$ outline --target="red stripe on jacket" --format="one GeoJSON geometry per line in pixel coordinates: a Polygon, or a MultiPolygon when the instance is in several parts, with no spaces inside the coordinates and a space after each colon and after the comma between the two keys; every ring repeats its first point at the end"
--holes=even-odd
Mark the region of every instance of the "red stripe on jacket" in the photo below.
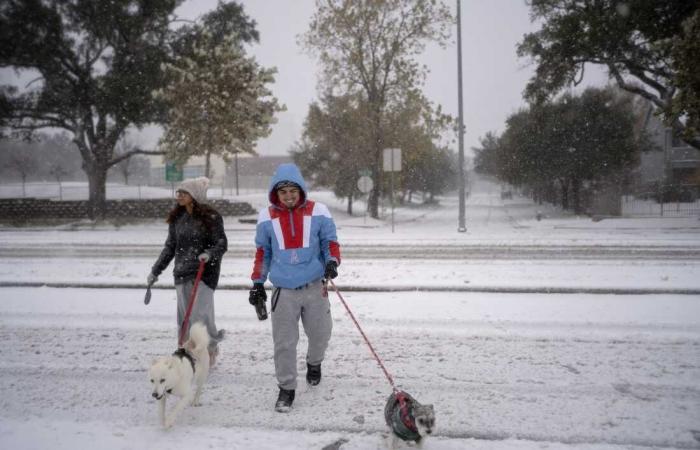
{"type": "Polygon", "coordinates": [[[272,207],[269,208],[271,219],[279,219],[280,226],[284,241],[284,248],[288,249],[303,248],[304,216],[311,216],[313,212],[314,202],[309,200],[303,205],[293,209],[291,214],[294,225],[294,235],[292,235],[292,227],[290,219],[290,212],[286,209],[282,210],[272,207]]]}
{"type": "Polygon", "coordinates": [[[258,247],[256,251],[254,263],[253,272],[251,278],[252,280],[256,280],[262,278],[262,273],[264,261],[264,251],[263,247],[258,247]]]}
{"type": "Polygon", "coordinates": [[[338,263],[339,265],[341,260],[340,253],[340,246],[338,242],[334,241],[330,241],[329,243],[329,247],[330,255],[336,259],[338,263]]]}

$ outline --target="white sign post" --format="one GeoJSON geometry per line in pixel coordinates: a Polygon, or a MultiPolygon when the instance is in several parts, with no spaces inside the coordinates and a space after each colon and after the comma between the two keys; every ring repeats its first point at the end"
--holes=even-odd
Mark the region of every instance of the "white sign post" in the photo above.
{"type": "Polygon", "coordinates": [[[401,171],[401,148],[388,148],[383,150],[383,172],[391,172],[391,190],[390,194],[391,200],[392,222],[392,234],[394,231],[394,171],[401,171]]]}

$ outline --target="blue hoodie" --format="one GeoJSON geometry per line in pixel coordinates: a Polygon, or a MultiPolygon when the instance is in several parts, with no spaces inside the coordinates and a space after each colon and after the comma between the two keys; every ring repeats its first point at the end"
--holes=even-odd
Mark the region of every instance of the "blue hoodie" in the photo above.
{"type": "Polygon", "coordinates": [[[268,277],[275,287],[293,289],[323,278],[326,262],[333,260],[340,265],[340,249],[337,239],[335,225],[327,206],[307,199],[306,185],[299,169],[296,165],[289,163],[278,167],[270,182],[269,193],[270,206],[261,210],[258,217],[255,240],[256,248],[255,262],[251,279],[256,283],[264,283],[268,277]],[[299,203],[291,210],[280,203],[274,186],[283,181],[290,181],[298,185],[301,191],[299,203]]]}

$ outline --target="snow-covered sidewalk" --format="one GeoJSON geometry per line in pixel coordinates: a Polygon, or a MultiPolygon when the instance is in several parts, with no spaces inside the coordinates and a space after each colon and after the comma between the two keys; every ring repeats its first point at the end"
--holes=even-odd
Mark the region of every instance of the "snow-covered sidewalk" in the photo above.
{"type": "MultiPolygon", "coordinates": [[[[427,449],[540,449],[544,447],[573,449],[692,448],[699,447],[700,389],[700,302],[690,296],[525,295],[449,293],[401,293],[345,293],[345,298],[398,384],[422,401],[434,403],[438,419],[438,433],[425,444],[427,449]]],[[[335,330],[324,366],[324,380],[317,389],[300,386],[294,410],[286,416],[271,409],[276,395],[269,322],[259,322],[242,294],[232,298],[217,296],[217,324],[228,331],[219,366],[212,373],[203,398],[204,407],[187,409],[174,431],[160,431],[146,376],[146,369],[153,357],[173,351],[175,342],[173,291],[155,291],[150,306],[142,305],[142,292],[119,290],[4,288],[0,321],[3,363],[0,367],[0,448],[83,448],[92,444],[107,450],[122,448],[174,449],[209,448],[265,448],[310,449],[343,442],[342,449],[382,449],[384,432],[382,408],[390,387],[335,295],[331,297],[335,330]]],[[[305,340],[301,339],[298,366],[303,377],[305,340]]]]}
{"type": "MultiPolygon", "coordinates": [[[[630,260],[510,260],[368,259],[344,258],[339,270],[340,276],[337,282],[348,290],[446,290],[472,292],[562,292],[566,293],[587,292],[616,293],[691,293],[695,295],[700,292],[700,261],[630,260]]],[[[145,279],[158,253],[150,258],[4,258],[0,258],[0,285],[36,285],[88,287],[119,287],[145,288],[145,279]]],[[[224,296],[240,295],[230,290],[250,288],[251,259],[231,258],[224,256],[219,289],[224,296]]],[[[156,288],[170,288],[174,284],[169,271],[160,276],[156,288]]]]}

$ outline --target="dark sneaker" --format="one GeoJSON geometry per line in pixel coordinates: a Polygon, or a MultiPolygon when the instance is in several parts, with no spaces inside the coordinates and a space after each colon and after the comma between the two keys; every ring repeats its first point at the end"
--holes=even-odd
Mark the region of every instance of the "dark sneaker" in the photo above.
{"type": "Polygon", "coordinates": [[[279,394],[275,406],[275,411],[280,412],[290,412],[295,396],[295,390],[287,390],[280,388],[279,394]]]}
{"type": "Polygon", "coordinates": [[[311,365],[307,363],[307,369],[306,378],[308,385],[315,386],[319,384],[321,380],[321,365],[311,365]]]}

